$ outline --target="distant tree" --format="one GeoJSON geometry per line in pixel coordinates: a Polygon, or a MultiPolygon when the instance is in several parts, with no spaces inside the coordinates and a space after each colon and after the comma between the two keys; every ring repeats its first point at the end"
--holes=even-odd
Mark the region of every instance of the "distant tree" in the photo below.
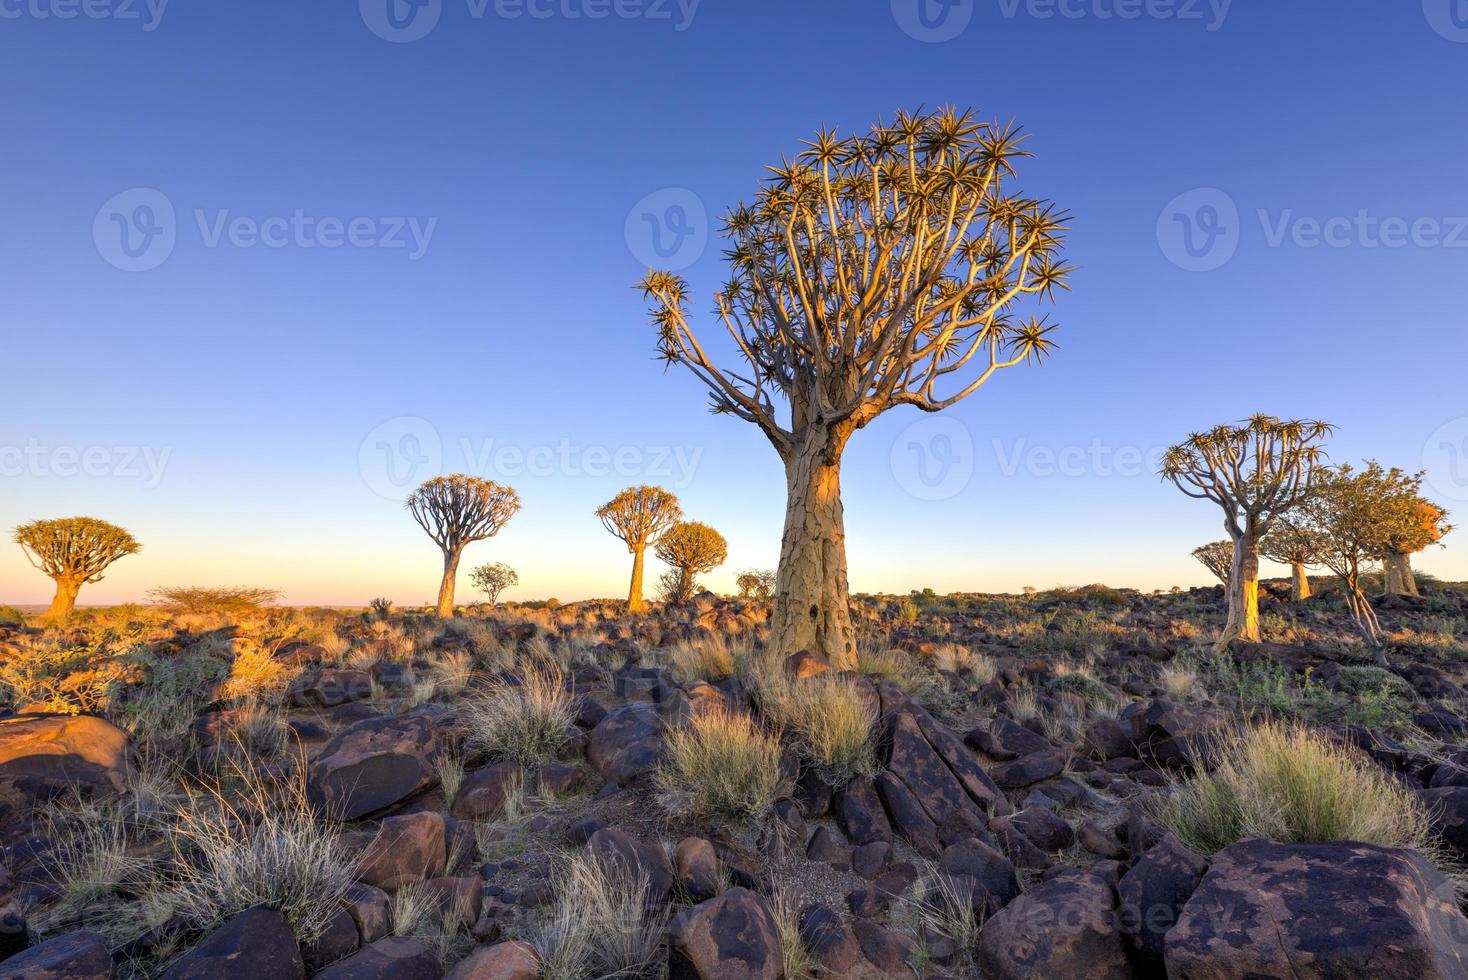
{"type": "Polygon", "coordinates": [[[1290,566],[1292,577],[1292,601],[1303,602],[1313,595],[1307,572],[1307,567],[1320,564],[1318,552],[1320,547],[1318,535],[1311,530],[1300,516],[1298,510],[1281,518],[1261,541],[1261,555],[1269,560],[1290,566]]]}
{"type": "Polygon", "coordinates": [[[1392,543],[1411,531],[1412,509],[1403,505],[1417,495],[1422,475],[1413,475],[1396,468],[1388,469],[1370,460],[1360,472],[1347,464],[1324,470],[1317,479],[1302,513],[1302,525],[1315,537],[1318,560],[1341,580],[1350,610],[1365,641],[1380,665],[1386,665],[1379,621],[1361,586],[1362,569],[1386,553],[1392,543]]]}
{"type": "Polygon", "coordinates": [[[675,603],[685,603],[691,598],[696,586],[696,576],[710,571],[723,563],[727,556],[727,544],[723,536],[710,526],[697,522],[682,522],[676,524],[659,537],[654,547],[657,557],[672,567],[672,578],[665,577],[663,584],[664,597],[675,603]]]}
{"type": "Polygon", "coordinates": [[[101,580],[108,567],[118,559],[138,552],[142,547],[127,530],[104,521],[88,517],[67,518],[35,521],[14,528],[14,538],[31,564],[52,579],[56,586],[54,597],[43,618],[49,621],[66,620],[73,611],[81,587],[101,580]]]}
{"type": "Polygon", "coordinates": [[[512,488],[501,486],[492,481],[462,474],[429,479],[408,497],[406,505],[416,521],[443,551],[444,569],[435,612],[442,618],[452,617],[458,565],[464,549],[468,544],[495,536],[520,508],[518,496],[512,488]]]}
{"type": "Polygon", "coordinates": [[[896,405],[934,413],[963,400],[1004,369],[1040,360],[1053,349],[1052,325],[1040,316],[1021,317],[1021,304],[1051,300],[1071,272],[1061,261],[1065,217],[1046,202],[1015,192],[1016,166],[1027,154],[1017,126],[979,121],[971,111],[900,112],[890,125],[879,121],[868,133],[843,138],[823,129],[794,161],[781,161],[767,185],[725,219],[731,279],[714,297],[717,314],[744,363],[737,371],[717,366],[688,324],[688,283],[671,272],[650,271],[640,286],[649,298],[664,360],[682,365],[710,390],[713,409],[756,425],[771,442],[786,468],[787,501],[769,643],[781,654],[807,648],[825,656],[839,669],[855,668],[856,654],[850,611],[840,474],[843,452],[853,434],[896,405]]]}
{"type": "Polygon", "coordinates": [[[1192,555],[1220,580],[1226,586],[1228,582],[1233,559],[1234,547],[1231,541],[1220,541],[1201,546],[1193,551],[1192,555]]]}
{"type": "Polygon", "coordinates": [[[214,614],[241,616],[261,612],[264,606],[278,601],[282,594],[278,589],[263,587],[234,586],[230,587],[160,587],[149,590],[147,594],[158,605],[175,614],[214,614]]]}
{"type": "Polygon", "coordinates": [[[776,582],[776,571],[761,569],[750,569],[740,574],[735,581],[742,598],[766,601],[773,595],[776,582]]]}
{"type": "Polygon", "coordinates": [[[660,487],[644,485],[625,489],[597,510],[597,515],[607,530],[625,543],[634,560],[628,596],[628,612],[641,612],[646,606],[643,596],[643,580],[645,552],[650,543],[680,520],[682,515],[677,497],[660,487]]]}
{"type": "Polygon", "coordinates": [[[497,604],[499,596],[503,590],[518,584],[518,573],[506,563],[494,563],[478,566],[471,571],[471,582],[477,589],[485,594],[491,608],[497,604]]]}
{"type": "Polygon", "coordinates": [[[1260,543],[1278,518],[1300,504],[1309,491],[1311,479],[1324,454],[1319,444],[1332,430],[1328,424],[1316,421],[1284,421],[1259,414],[1238,425],[1221,425],[1205,433],[1192,434],[1187,441],[1167,450],[1161,473],[1188,496],[1213,501],[1224,510],[1224,526],[1234,547],[1227,588],[1228,618],[1215,648],[1223,651],[1234,640],[1259,641],[1258,590],[1260,543]]]}
{"type": "Polygon", "coordinates": [[[391,614],[394,603],[390,598],[382,597],[378,597],[371,600],[370,607],[372,613],[382,620],[387,619],[391,614]]]}
{"type": "Polygon", "coordinates": [[[1410,496],[1403,495],[1398,501],[1398,507],[1405,511],[1392,522],[1393,534],[1389,536],[1388,549],[1381,557],[1384,567],[1384,591],[1389,594],[1417,596],[1419,592],[1411,564],[1411,555],[1437,544],[1452,530],[1446,510],[1414,493],[1410,496]]]}

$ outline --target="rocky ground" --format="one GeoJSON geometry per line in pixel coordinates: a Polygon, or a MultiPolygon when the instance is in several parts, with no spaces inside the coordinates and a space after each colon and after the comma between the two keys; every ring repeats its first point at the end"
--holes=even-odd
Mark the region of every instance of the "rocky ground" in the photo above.
{"type": "Polygon", "coordinates": [[[1282,584],[1266,583],[1263,642],[1214,657],[1206,642],[1223,618],[1221,589],[1147,595],[1096,586],[1021,596],[861,597],[853,602],[862,636],[859,671],[840,681],[874,726],[868,762],[837,772],[809,732],[787,724],[783,698],[836,677],[820,657],[764,649],[765,604],[701,595],[692,606],[630,617],[614,601],[477,611],[446,622],[415,613],[274,610],[247,616],[166,616],[144,608],[84,612],[66,630],[0,626],[0,685],[10,706],[0,721],[1,977],[591,978],[1012,977],[1468,977],[1468,922],[1462,915],[1459,862],[1468,860],[1468,595],[1431,583],[1420,598],[1378,598],[1393,669],[1373,667],[1335,594],[1292,605],[1282,584]],[[1210,846],[1171,823],[1166,804],[1248,728],[1269,721],[1313,729],[1423,813],[1430,826],[1419,851],[1332,836],[1280,842],[1253,835],[1210,846]],[[739,719],[739,747],[775,746],[764,770],[708,776],[740,803],[709,809],[664,774],[679,739],[709,718],[739,719]]]}

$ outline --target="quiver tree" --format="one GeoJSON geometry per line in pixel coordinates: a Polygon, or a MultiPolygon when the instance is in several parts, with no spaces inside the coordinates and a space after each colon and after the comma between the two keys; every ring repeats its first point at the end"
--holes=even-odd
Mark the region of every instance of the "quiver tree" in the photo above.
{"type": "Polygon", "coordinates": [[[682,522],[674,525],[659,537],[654,546],[656,556],[672,567],[673,577],[665,581],[670,602],[686,603],[694,591],[697,575],[709,572],[723,563],[727,556],[727,543],[723,536],[713,528],[698,522],[682,522]]]}
{"type": "Polygon", "coordinates": [[[1324,470],[1317,479],[1302,513],[1302,524],[1316,537],[1318,561],[1337,575],[1344,588],[1347,604],[1367,645],[1380,664],[1386,665],[1379,621],[1361,586],[1362,567],[1379,559],[1411,520],[1411,509],[1403,505],[1417,496],[1422,475],[1413,475],[1396,468],[1388,470],[1370,460],[1361,472],[1346,464],[1324,470]]]}
{"type": "Polygon", "coordinates": [[[87,516],[36,521],[14,528],[14,538],[31,564],[53,579],[57,588],[44,618],[49,621],[65,620],[72,613],[81,587],[101,580],[108,567],[118,559],[138,552],[142,547],[127,530],[104,521],[87,516]]]}
{"type": "Polygon", "coordinates": [[[443,551],[444,567],[437,605],[437,616],[447,618],[453,615],[457,569],[463,550],[468,544],[494,536],[520,508],[518,496],[512,488],[501,486],[492,481],[462,474],[429,479],[408,497],[406,505],[416,521],[443,551]]]}
{"type": "Polygon", "coordinates": [[[1201,546],[1193,551],[1192,555],[1226,586],[1228,582],[1234,553],[1234,547],[1232,541],[1220,541],[1201,546]]]}
{"type": "Polygon", "coordinates": [[[650,543],[678,522],[682,515],[677,497],[660,487],[644,485],[625,489],[596,511],[606,530],[625,543],[634,558],[628,596],[628,612],[641,612],[646,606],[643,596],[643,580],[645,552],[650,543]]]}
{"type": "Polygon", "coordinates": [[[1318,534],[1310,529],[1297,511],[1283,517],[1261,540],[1261,553],[1264,558],[1291,567],[1292,601],[1299,603],[1311,598],[1312,591],[1307,572],[1309,566],[1320,564],[1319,558],[1320,544],[1318,534]]]}
{"type": "Polygon", "coordinates": [[[478,590],[484,593],[491,609],[497,604],[499,596],[505,589],[518,584],[518,574],[512,567],[504,563],[487,563],[473,569],[470,574],[471,582],[478,590]]]}
{"type": "Polygon", "coordinates": [[[1411,564],[1411,555],[1439,543],[1452,528],[1447,519],[1447,510],[1414,494],[1411,498],[1403,497],[1397,504],[1404,512],[1390,524],[1394,530],[1389,537],[1387,551],[1380,556],[1384,567],[1384,591],[1389,594],[1415,596],[1419,594],[1411,564]]]}
{"type": "Polygon", "coordinates": [[[1039,360],[1054,347],[1047,319],[1023,315],[1020,306],[1050,300],[1070,272],[1060,261],[1065,218],[1049,204],[1014,191],[1023,138],[1016,126],[979,122],[971,112],[899,113],[891,125],[878,122],[868,133],[845,138],[823,129],[793,161],[783,160],[751,202],[735,207],[725,220],[730,278],[714,298],[717,313],[743,363],[738,370],[719,367],[688,324],[688,284],[672,273],[651,271],[640,286],[650,300],[664,360],[682,365],[709,389],[713,410],[758,425],[783,461],[788,493],[770,641],[778,652],[812,649],[843,670],[855,667],[839,477],[843,452],[853,433],[897,405],[934,413],[959,402],[1004,369],[1039,360]]]}
{"type": "Polygon", "coordinates": [[[766,601],[773,595],[776,582],[776,573],[770,570],[760,569],[749,569],[739,575],[736,579],[736,585],[742,598],[766,601]]]}
{"type": "Polygon", "coordinates": [[[1184,443],[1170,448],[1164,456],[1162,474],[1190,497],[1212,501],[1224,510],[1224,526],[1234,547],[1227,588],[1228,618],[1216,645],[1221,651],[1236,639],[1259,642],[1258,593],[1260,542],[1280,516],[1300,504],[1309,491],[1311,479],[1324,454],[1319,444],[1331,431],[1330,425],[1315,421],[1284,421],[1261,414],[1237,425],[1221,425],[1205,433],[1194,434],[1184,443]]]}

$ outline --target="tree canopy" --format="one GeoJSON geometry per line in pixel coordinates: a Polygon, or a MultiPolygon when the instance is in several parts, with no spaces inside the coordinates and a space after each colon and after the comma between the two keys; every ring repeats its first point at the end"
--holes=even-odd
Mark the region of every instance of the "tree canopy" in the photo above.
{"type": "Polygon", "coordinates": [[[142,547],[127,530],[102,520],[88,516],[35,521],[19,526],[14,531],[14,539],[21,547],[30,563],[54,580],[68,579],[87,584],[99,581],[108,567],[118,559],[137,553],[142,547]]]}
{"type": "Polygon", "coordinates": [[[460,474],[429,479],[408,497],[406,505],[415,520],[446,553],[458,554],[467,544],[494,536],[521,507],[515,490],[486,479],[460,474]]]}

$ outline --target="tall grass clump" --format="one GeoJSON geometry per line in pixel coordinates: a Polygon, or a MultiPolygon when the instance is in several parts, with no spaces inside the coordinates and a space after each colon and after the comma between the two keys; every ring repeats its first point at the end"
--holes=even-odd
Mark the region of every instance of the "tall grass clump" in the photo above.
{"type": "Polygon", "coordinates": [[[303,778],[281,785],[242,770],[235,773],[231,790],[217,784],[195,793],[181,810],[173,844],[180,854],[171,896],[174,905],[200,929],[206,931],[240,912],[260,904],[283,912],[300,942],[311,943],[340,908],[339,900],[354,878],[355,862],[334,830],[317,817],[307,800],[303,778]]]}
{"type": "Polygon", "coordinates": [[[557,899],[554,911],[533,941],[541,959],[540,980],[589,980],[606,977],[638,977],[655,975],[668,915],[664,906],[648,903],[649,880],[646,871],[635,871],[618,862],[601,860],[587,851],[572,854],[561,868],[557,884],[557,899]]]}
{"type": "Polygon", "coordinates": [[[843,786],[857,775],[875,775],[878,770],[876,743],[879,711],[854,679],[826,674],[802,679],[790,679],[781,672],[760,684],[760,702],[763,713],[789,735],[823,780],[833,787],[843,786]]]}
{"type": "Polygon", "coordinates": [[[506,758],[526,765],[554,757],[575,720],[578,701],[567,685],[564,672],[554,661],[542,660],[523,670],[517,680],[507,677],[497,679],[465,701],[464,714],[468,746],[493,758],[506,758]]]}
{"type": "Polygon", "coordinates": [[[1155,804],[1158,818],[1193,849],[1209,855],[1246,837],[1263,837],[1286,843],[1349,841],[1419,850],[1432,860],[1441,857],[1427,809],[1416,796],[1360,753],[1333,743],[1318,733],[1299,726],[1264,723],[1248,731],[1242,738],[1220,747],[1212,772],[1199,771],[1179,790],[1155,804]]]}
{"type": "Polygon", "coordinates": [[[724,817],[740,820],[755,820],[767,814],[778,795],[781,782],[779,741],[762,730],[748,714],[713,709],[693,716],[685,727],[671,730],[665,738],[666,757],[654,779],[665,806],[672,812],[698,817],[724,817]]]}

